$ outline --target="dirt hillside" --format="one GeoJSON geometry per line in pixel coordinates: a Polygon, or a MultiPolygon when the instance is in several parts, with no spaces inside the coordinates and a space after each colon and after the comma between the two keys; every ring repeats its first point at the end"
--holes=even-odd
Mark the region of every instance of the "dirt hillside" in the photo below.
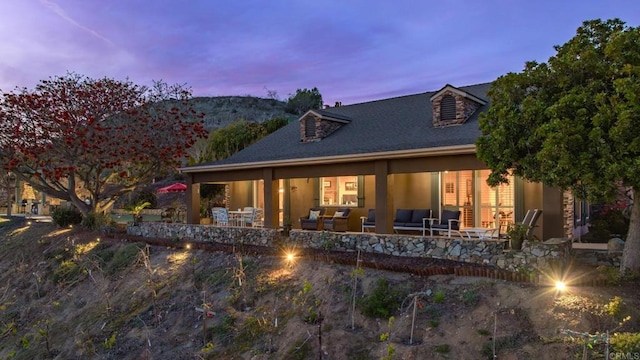
{"type": "MultiPolygon", "coordinates": [[[[494,359],[494,350],[498,359],[573,359],[582,356],[584,342],[577,334],[595,334],[599,332],[640,332],[640,294],[638,282],[615,286],[571,288],[561,294],[549,287],[454,275],[420,276],[299,259],[288,260],[284,255],[291,245],[284,243],[276,256],[250,256],[237,251],[221,252],[148,245],[128,240],[122,234],[110,237],[77,229],[60,229],[51,224],[26,224],[16,220],[0,222],[0,359],[363,359],[494,359]],[[574,330],[574,341],[562,334],[561,329],[574,330]]],[[[599,341],[586,351],[591,358],[604,358],[604,345],[599,341]]]]}

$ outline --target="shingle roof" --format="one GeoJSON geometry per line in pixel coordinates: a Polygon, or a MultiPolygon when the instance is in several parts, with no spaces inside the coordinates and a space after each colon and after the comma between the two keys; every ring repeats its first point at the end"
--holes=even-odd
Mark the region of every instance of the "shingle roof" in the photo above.
{"type": "Polygon", "coordinates": [[[304,143],[300,142],[300,126],[298,121],[293,122],[228,158],[212,163],[198,165],[187,169],[207,165],[224,165],[283,160],[358,154],[367,154],[386,151],[420,149],[473,144],[480,135],[478,124],[478,114],[488,108],[488,99],[486,95],[491,83],[486,83],[457,88],[487,101],[487,104],[481,107],[462,125],[434,128],[432,122],[432,106],[430,98],[436,91],[318,110],[322,115],[351,120],[339,129],[320,141],[304,143]]]}

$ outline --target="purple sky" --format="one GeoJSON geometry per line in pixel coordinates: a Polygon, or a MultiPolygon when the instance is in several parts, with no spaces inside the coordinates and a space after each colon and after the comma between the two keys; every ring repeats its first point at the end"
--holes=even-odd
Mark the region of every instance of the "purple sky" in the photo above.
{"type": "Polygon", "coordinates": [[[527,60],[545,61],[554,54],[553,46],[568,41],[584,20],[619,18],[631,26],[640,26],[640,0],[592,0],[574,1],[552,0],[456,0],[427,1],[413,0],[313,0],[270,1],[244,0],[12,0],[0,2],[0,90],[11,91],[17,86],[31,88],[40,80],[71,71],[91,77],[129,78],[140,85],[161,79],[170,83],[187,83],[196,96],[248,95],[267,97],[267,90],[276,91],[279,97],[285,99],[298,88],[318,87],[326,103],[342,102],[348,104],[439,89],[447,83],[459,86],[491,81],[505,72],[520,71],[527,60]]]}

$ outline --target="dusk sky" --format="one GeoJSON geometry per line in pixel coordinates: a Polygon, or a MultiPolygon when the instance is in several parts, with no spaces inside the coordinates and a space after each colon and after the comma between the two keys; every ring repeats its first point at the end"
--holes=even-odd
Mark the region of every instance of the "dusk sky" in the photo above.
{"type": "Polygon", "coordinates": [[[95,78],[108,77],[148,85],[154,80],[185,84],[192,88],[194,96],[250,95],[267,98],[267,88],[285,99],[299,88],[318,88],[327,104],[339,101],[349,104],[440,89],[447,83],[457,86],[488,82],[507,72],[521,71],[527,60],[545,61],[554,53],[553,46],[568,41],[584,20],[619,18],[631,26],[640,26],[640,0],[531,1],[499,0],[422,1],[418,0],[314,0],[264,1],[180,0],[1,0],[0,5],[0,89],[5,92],[21,87],[33,88],[38,81],[69,71],[95,78]]]}

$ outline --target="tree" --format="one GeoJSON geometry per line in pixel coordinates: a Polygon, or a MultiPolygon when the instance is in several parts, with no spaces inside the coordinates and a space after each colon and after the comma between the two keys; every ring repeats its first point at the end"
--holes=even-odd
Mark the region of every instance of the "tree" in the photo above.
{"type": "Polygon", "coordinates": [[[285,108],[286,112],[297,115],[302,115],[307,111],[313,109],[320,109],[323,105],[323,101],[322,96],[319,91],[315,86],[313,89],[297,89],[295,94],[290,96],[287,101],[285,108]]]}
{"type": "Polygon", "coordinates": [[[7,216],[11,216],[12,214],[13,195],[15,188],[15,175],[1,167],[0,168],[0,187],[5,196],[5,199],[0,199],[0,203],[6,204],[7,210],[7,216]]]}
{"type": "MultiPolygon", "coordinates": [[[[248,146],[288,124],[288,120],[284,118],[273,118],[261,123],[248,122],[243,119],[239,119],[224,127],[212,131],[207,140],[207,150],[200,150],[197,154],[200,162],[219,160],[227,158],[248,146]]],[[[195,159],[196,152],[191,152],[193,163],[196,163],[195,159]]]]}
{"type": "MultiPolygon", "coordinates": [[[[510,173],[530,180],[565,189],[571,189],[577,196],[594,200],[612,200],[620,185],[631,188],[634,199],[638,199],[640,187],[640,51],[640,28],[627,27],[620,19],[586,21],[577,30],[577,34],[565,44],[555,47],[556,53],[547,63],[527,62],[521,73],[509,73],[498,78],[490,87],[491,108],[480,116],[481,137],[477,141],[478,157],[492,170],[487,183],[493,186],[506,181],[506,175],[510,173]]],[[[621,270],[640,270],[640,201],[634,201],[630,217],[630,225],[624,250],[621,270]]]]}
{"type": "Polygon", "coordinates": [[[118,198],[139,186],[150,183],[154,177],[172,170],[184,161],[187,149],[199,138],[206,135],[202,122],[189,103],[190,91],[181,85],[169,85],[156,81],[152,87],[138,86],[128,81],[119,81],[107,78],[93,79],[70,73],[41,81],[32,91],[25,88],[3,94],[0,100],[0,160],[6,169],[44,193],[71,202],[84,216],[91,212],[102,213],[108,210],[118,198]],[[89,201],[85,202],[82,193],[89,194],[89,201]]]}

